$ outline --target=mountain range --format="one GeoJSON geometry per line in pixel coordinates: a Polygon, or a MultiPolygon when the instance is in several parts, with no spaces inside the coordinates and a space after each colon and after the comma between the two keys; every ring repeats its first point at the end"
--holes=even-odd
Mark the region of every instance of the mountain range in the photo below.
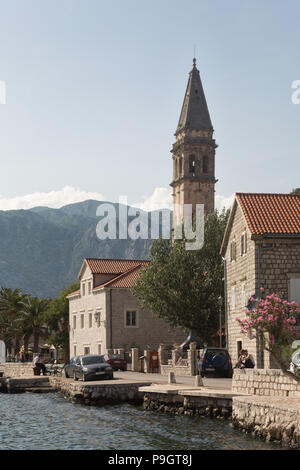
{"type": "MultiPolygon", "coordinates": [[[[83,202],[67,205],[58,209],[54,209],[46,207],[37,207],[26,210],[18,210],[0,211],[0,286],[14,288],[21,288],[23,293],[28,293],[35,296],[52,298],[59,295],[59,292],[69,284],[76,281],[84,257],[132,259],[149,259],[150,249],[153,239],[99,239],[96,232],[97,224],[107,216],[96,216],[98,206],[107,202],[90,200],[83,202]]],[[[139,227],[141,231],[146,230],[150,236],[152,213],[139,210],[139,214],[144,218],[139,227]]],[[[119,228],[119,208],[123,209],[128,214],[132,208],[114,203],[107,203],[112,204],[116,212],[116,219],[117,235],[119,228]]],[[[137,216],[128,216],[128,224],[134,220],[137,216]]],[[[170,217],[171,212],[165,208],[162,212],[170,217]]],[[[169,236],[172,228],[169,223],[169,236]]]]}

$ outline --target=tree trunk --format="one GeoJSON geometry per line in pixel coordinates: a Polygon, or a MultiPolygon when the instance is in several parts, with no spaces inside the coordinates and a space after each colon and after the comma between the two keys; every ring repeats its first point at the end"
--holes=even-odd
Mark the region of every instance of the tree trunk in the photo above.
{"type": "Polygon", "coordinates": [[[69,345],[67,344],[64,349],[64,361],[67,362],[69,361],[69,345]]]}
{"type": "Polygon", "coordinates": [[[39,351],[39,331],[35,330],[34,331],[34,344],[33,351],[34,353],[38,353],[39,351]]]}
{"type": "Polygon", "coordinates": [[[16,335],[15,338],[15,353],[18,353],[20,349],[19,337],[16,335]]]}
{"type": "Polygon", "coordinates": [[[24,336],[23,340],[24,342],[24,351],[28,351],[29,339],[29,337],[28,336],[24,336]]]}

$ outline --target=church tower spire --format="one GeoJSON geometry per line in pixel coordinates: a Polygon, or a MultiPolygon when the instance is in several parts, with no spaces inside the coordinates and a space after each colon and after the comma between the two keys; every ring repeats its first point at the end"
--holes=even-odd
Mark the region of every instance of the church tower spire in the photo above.
{"type": "Polygon", "coordinates": [[[217,146],[213,137],[213,129],[200,77],[200,73],[196,66],[196,60],[194,57],[193,62],[193,67],[190,73],[178,124],[175,134],[176,140],[171,151],[173,156],[173,180],[171,184],[173,188],[173,228],[183,221],[184,211],[184,204],[192,204],[194,214],[196,209],[196,204],[204,204],[205,215],[214,211],[214,188],[217,181],[215,178],[215,150],[217,146]]]}

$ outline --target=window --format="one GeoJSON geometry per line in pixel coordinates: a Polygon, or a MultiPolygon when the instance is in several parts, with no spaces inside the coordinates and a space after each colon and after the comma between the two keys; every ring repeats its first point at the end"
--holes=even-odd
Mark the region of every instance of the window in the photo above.
{"type": "Polygon", "coordinates": [[[234,240],[230,245],[230,261],[235,261],[236,259],[236,243],[234,240]]]}
{"type": "Polygon", "coordinates": [[[74,355],[75,357],[77,355],[76,350],[77,352],[77,348],[75,344],[74,346],[74,355]]]}
{"type": "Polygon", "coordinates": [[[84,314],[81,314],[81,328],[84,328],[84,314]]]}
{"type": "Polygon", "coordinates": [[[182,158],[180,158],[179,161],[179,176],[178,174],[179,178],[182,176],[182,158]]]}
{"type": "Polygon", "coordinates": [[[232,304],[232,309],[233,311],[236,307],[235,291],[235,286],[231,288],[231,292],[232,304]]]}
{"type": "Polygon", "coordinates": [[[246,305],[246,284],[244,283],[242,283],[241,288],[241,299],[242,307],[245,307],[246,305]]]}
{"type": "Polygon", "coordinates": [[[126,327],[136,327],[137,325],[137,312],[135,311],[128,311],[130,310],[126,311],[126,327]]]}
{"type": "Polygon", "coordinates": [[[73,318],[73,329],[76,329],[76,315],[74,315],[73,318]]]}
{"type": "Polygon", "coordinates": [[[92,294],[91,293],[91,288],[92,284],[90,280],[88,283],[88,295],[92,294]]]}
{"type": "Polygon", "coordinates": [[[189,158],[189,172],[193,175],[191,176],[195,176],[196,164],[196,160],[194,155],[190,155],[189,158]]]}
{"type": "Polygon", "coordinates": [[[246,254],[247,250],[247,235],[245,231],[241,236],[241,240],[240,238],[241,244],[241,255],[242,255],[246,254]]]}
{"type": "Polygon", "coordinates": [[[85,296],[85,283],[82,283],[82,296],[85,296]]]}
{"type": "Polygon", "coordinates": [[[89,355],[90,353],[90,347],[84,347],[84,355],[89,355]]]}
{"type": "Polygon", "coordinates": [[[202,162],[202,172],[204,173],[208,173],[208,157],[206,156],[204,156],[202,162]]]}
{"type": "Polygon", "coordinates": [[[295,301],[296,303],[300,303],[300,277],[293,277],[295,278],[290,278],[289,291],[289,300],[291,301],[295,301]]]}
{"type": "Polygon", "coordinates": [[[92,326],[92,313],[89,313],[89,328],[93,327],[92,326]]]}
{"type": "Polygon", "coordinates": [[[98,354],[101,355],[101,344],[98,344],[98,354]]]}

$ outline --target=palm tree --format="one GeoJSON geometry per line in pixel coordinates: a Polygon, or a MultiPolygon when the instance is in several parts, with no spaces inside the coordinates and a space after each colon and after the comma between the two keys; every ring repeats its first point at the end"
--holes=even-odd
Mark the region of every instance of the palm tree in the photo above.
{"type": "Polygon", "coordinates": [[[21,302],[22,308],[20,313],[22,314],[21,321],[24,331],[26,331],[26,336],[28,339],[30,335],[33,335],[34,346],[33,347],[33,352],[38,352],[39,345],[39,341],[40,337],[45,337],[49,331],[45,325],[45,313],[48,309],[49,305],[49,299],[41,299],[34,297],[27,296],[25,301],[21,302]]]}
{"type": "Polygon", "coordinates": [[[14,340],[15,344],[15,349],[18,350],[21,337],[23,337],[22,330],[18,324],[18,320],[20,315],[21,307],[21,303],[25,298],[26,296],[22,294],[20,289],[13,290],[9,288],[2,287],[0,290],[0,336],[4,341],[9,351],[14,340]]]}

